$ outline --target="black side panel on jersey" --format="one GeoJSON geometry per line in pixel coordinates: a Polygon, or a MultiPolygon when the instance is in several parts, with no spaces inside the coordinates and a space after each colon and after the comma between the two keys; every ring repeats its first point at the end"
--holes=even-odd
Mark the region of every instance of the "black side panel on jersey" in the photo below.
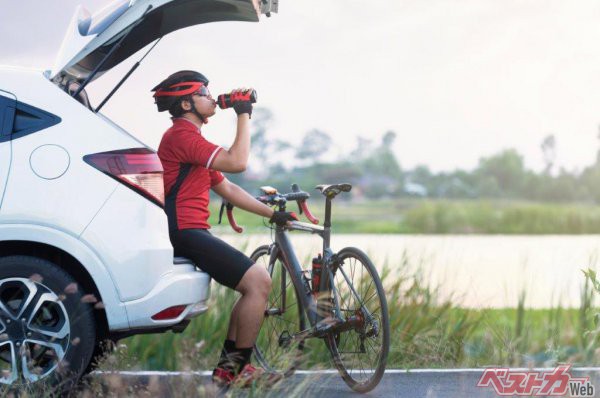
{"type": "Polygon", "coordinates": [[[185,179],[188,175],[192,168],[192,164],[185,164],[181,163],[179,171],[175,184],[171,188],[169,192],[165,198],[165,211],[168,217],[168,221],[169,231],[173,231],[178,230],[177,215],[176,203],[179,190],[185,179]]]}

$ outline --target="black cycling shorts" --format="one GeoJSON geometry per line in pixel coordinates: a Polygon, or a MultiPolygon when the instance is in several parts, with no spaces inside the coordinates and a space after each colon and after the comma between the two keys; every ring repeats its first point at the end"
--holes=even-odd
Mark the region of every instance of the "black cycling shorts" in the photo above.
{"type": "Polygon", "coordinates": [[[170,239],[174,249],[175,256],[180,256],[188,258],[194,262],[198,267],[208,274],[219,283],[233,289],[237,286],[248,269],[254,264],[253,261],[241,252],[220,239],[214,236],[207,229],[186,229],[170,231],[170,239]]]}

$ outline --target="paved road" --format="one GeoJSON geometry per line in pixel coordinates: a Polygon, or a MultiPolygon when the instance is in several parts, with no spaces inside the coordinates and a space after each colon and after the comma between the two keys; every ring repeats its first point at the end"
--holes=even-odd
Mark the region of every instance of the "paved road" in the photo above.
{"type": "MultiPolygon", "coordinates": [[[[454,370],[392,370],[387,372],[376,389],[365,395],[356,393],[350,390],[335,371],[311,372],[300,372],[271,388],[252,392],[248,390],[232,390],[225,396],[240,397],[319,397],[328,398],[365,396],[370,397],[435,398],[460,398],[499,397],[492,388],[479,388],[475,386],[484,371],[478,369],[458,369],[454,370]]],[[[209,372],[119,372],[112,374],[94,373],[89,380],[96,390],[100,387],[105,394],[112,392],[123,392],[130,396],[177,397],[186,397],[224,396],[215,390],[210,382],[209,372]]],[[[573,377],[589,376],[593,385],[600,389],[600,368],[572,369],[573,377]]],[[[594,396],[600,396],[600,390],[594,396]]]]}

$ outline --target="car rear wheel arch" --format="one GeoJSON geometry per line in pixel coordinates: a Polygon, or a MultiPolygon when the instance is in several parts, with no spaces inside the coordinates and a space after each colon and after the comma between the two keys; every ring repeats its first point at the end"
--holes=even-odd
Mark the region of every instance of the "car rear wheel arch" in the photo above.
{"type": "MultiPolygon", "coordinates": [[[[14,241],[0,241],[0,257],[19,255],[35,257],[50,261],[60,267],[74,278],[86,294],[91,294],[95,296],[99,302],[103,300],[91,276],[82,264],[75,258],[65,251],[54,246],[38,242],[12,240],[14,241]]],[[[97,334],[98,341],[102,341],[110,338],[107,316],[104,308],[96,308],[93,312],[98,327],[97,334]]]]}

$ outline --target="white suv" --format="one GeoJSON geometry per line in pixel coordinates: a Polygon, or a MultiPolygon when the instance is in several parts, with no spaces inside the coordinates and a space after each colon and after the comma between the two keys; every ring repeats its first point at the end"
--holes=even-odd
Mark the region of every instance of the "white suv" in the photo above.
{"type": "MultiPolygon", "coordinates": [[[[175,30],[201,23],[230,20],[258,21],[259,0],[118,0],[93,17],[80,7],[72,19],[54,70],[44,72],[0,66],[0,383],[12,385],[47,380],[53,383],[78,379],[99,351],[99,342],[108,339],[115,340],[132,334],[183,330],[191,318],[207,310],[210,278],[185,259],[174,259],[168,235],[167,219],[162,208],[164,199],[161,164],[155,152],[88,105],[85,85],[151,42],[175,30]]],[[[276,11],[276,0],[260,0],[262,12],[276,11]]]]}

